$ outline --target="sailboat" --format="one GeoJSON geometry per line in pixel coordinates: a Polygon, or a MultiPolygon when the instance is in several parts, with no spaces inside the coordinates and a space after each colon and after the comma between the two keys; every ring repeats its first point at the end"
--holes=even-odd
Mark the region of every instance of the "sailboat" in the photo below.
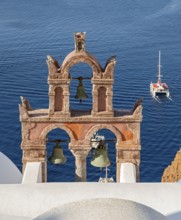
{"type": "Polygon", "coordinates": [[[170,94],[169,92],[169,88],[167,84],[166,83],[162,83],[161,80],[161,51],[159,51],[159,57],[158,72],[158,79],[157,83],[152,83],[151,81],[150,87],[150,91],[152,96],[155,97],[164,96],[169,98],[170,94]]]}

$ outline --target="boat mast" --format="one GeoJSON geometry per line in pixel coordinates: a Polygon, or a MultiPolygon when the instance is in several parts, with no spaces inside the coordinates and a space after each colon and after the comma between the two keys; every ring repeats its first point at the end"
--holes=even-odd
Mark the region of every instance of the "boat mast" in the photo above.
{"type": "Polygon", "coordinates": [[[161,51],[159,51],[159,59],[158,72],[158,83],[161,83],[161,51]]]}

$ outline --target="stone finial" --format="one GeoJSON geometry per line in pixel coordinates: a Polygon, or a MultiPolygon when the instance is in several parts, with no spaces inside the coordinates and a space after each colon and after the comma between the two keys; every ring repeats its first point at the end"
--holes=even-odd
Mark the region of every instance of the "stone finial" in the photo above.
{"type": "Polygon", "coordinates": [[[111,57],[107,60],[106,65],[104,71],[103,75],[102,73],[102,78],[107,79],[112,79],[113,78],[114,68],[114,67],[116,63],[116,56],[113,56],[111,57]]]}
{"type": "Polygon", "coordinates": [[[114,55],[115,56],[111,56],[108,60],[107,58],[105,70],[107,66],[107,65],[111,63],[116,64],[116,56],[114,55]]]}
{"type": "Polygon", "coordinates": [[[60,71],[60,67],[57,60],[52,57],[53,56],[47,55],[47,59],[46,62],[48,66],[49,74],[50,78],[58,78],[58,74],[60,71]]]}
{"type": "Polygon", "coordinates": [[[168,166],[164,171],[162,178],[162,182],[178,182],[181,178],[181,148],[176,154],[174,159],[171,164],[171,165],[168,166]]]}
{"type": "Polygon", "coordinates": [[[139,99],[135,102],[133,109],[132,110],[133,117],[134,116],[142,117],[142,105],[143,99],[141,98],[139,99]]]}
{"type": "Polygon", "coordinates": [[[19,104],[20,120],[21,118],[21,120],[25,119],[25,120],[29,118],[29,115],[27,110],[23,105],[19,104]]]}
{"type": "Polygon", "coordinates": [[[32,109],[29,102],[25,97],[21,96],[20,96],[22,103],[22,105],[27,111],[31,111],[32,109]]]}
{"type": "Polygon", "coordinates": [[[85,51],[85,44],[86,32],[75,32],[74,34],[75,48],[76,51],[85,51]]]}

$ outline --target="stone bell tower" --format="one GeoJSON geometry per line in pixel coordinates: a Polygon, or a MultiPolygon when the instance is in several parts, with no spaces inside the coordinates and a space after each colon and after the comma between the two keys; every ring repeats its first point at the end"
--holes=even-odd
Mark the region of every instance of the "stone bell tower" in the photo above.
{"type": "Polygon", "coordinates": [[[114,67],[116,60],[114,56],[108,59],[103,70],[100,65],[97,61],[96,58],[89,53],[85,49],[85,44],[86,32],[79,32],[74,34],[75,46],[75,50],[69,54],[67,56],[60,67],[57,61],[51,56],[47,56],[47,61],[49,72],[48,82],[49,84],[49,116],[55,116],[59,115],[65,117],[69,117],[71,113],[70,108],[69,99],[70,101],[70,85],[71,77],[69,73],[70,68],[74,65],[78,63],[83,62],[88,63],[92,68],[93,72],[93,76],[91,80],[93,87],[92,91],[93,105],[92,114],[93,116],[100,115],[109,116],[113,116],[113,110],[112,101],[113,91],[112,93],[114,78],[114,67]]]}
{"type": "Polygon", "coordinates": [[[75,173],[76,181],[86,181],[86,173],[87,167],[86,162],[86,158],[91,148],[91,140],[94,133],[102,129],[107,129],[113,132],[116,137],[116,157],[117,181],[119,181],[120,169],[121,163],[130,162],[136,165],[137,173],[137,180],[139,180],[140,150],[140,124],[142,120],[142,101],[141,99],[137,101],[131,110],[124,110],[118,111],[114,110],[112,101],[113,97],[114,69],[116,62],[115,56],[110,57],[105,63],[105,67],[102,67],[95,57],[87,51],[85,46],[86,32],[79,32],[74,33],[75,49],[65,57],[62,63],[60,65],[51,55],[47,56],[49,93],[49,109],[32,109],[27,99],[22,97],[22,104],[19,105],[20,114],[20,118],[22,125],[22,141],[21,145],[23,152],[23,171],[27,162],[36,161],[41,161],[43,166],[42,170],[43,180],[46,181],[47,177],[47,163],[46,142],[48,133],[54,129],[59,128],[65,131],[69,135],[70,139],[69,148],[75,158],[75,173]],[[70,84],[72,77],[69,70],[76,64],[81,62],[86,63],[92,68],[92,76],[91,80],[92,86],[92,108],[89,112],[85,114],[85,111],[70,110],[70,84]]]}

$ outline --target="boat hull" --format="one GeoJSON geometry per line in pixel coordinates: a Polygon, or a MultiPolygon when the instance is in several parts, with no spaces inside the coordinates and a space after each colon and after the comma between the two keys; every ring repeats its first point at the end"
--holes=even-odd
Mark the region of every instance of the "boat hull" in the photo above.
{"type": "Polygon", "coordinates": [[[170,96],[169,90],[164,87],[161,85],[151,83],[150,86],[150,91],[152,96],[155,97],[165,97],[163,96],[168,97],[170,96]],[[158,86],[155,86],[156,85],[158,86]]]}

